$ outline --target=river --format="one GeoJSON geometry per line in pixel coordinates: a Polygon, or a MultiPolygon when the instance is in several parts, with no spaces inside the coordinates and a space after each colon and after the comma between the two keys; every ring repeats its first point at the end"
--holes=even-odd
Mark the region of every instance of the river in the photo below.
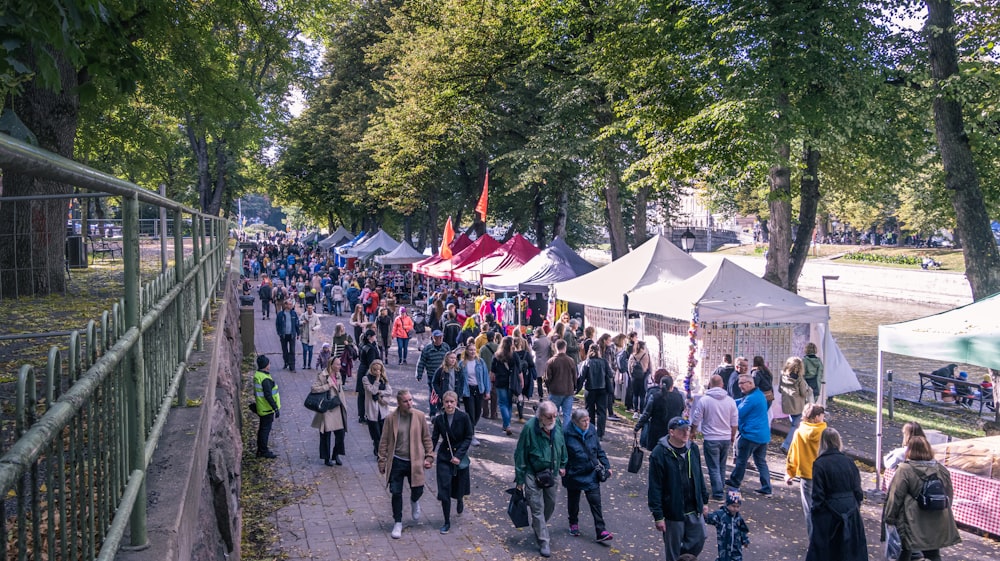
{"type": "MultiPolygon", "coordinates": [[[[878,299],[869,299],[853,294],[840,294],[828,291],[827,298],[831,313],[830,328],[844,355],[857,374],[862,387],[875,390],[878,353],[877,326],[907,321],[945,311],[951,308],[929,304],[919,304],[878,299]]],[[[883,370],[893,369],[897,394],[915,399],[919,391],[917,372],[929,372],[946,365],[946,363],[925,359],[887,353],[883,357],[883,370]]],[[[988,369],[961,364],[959,370],[968,371],[970,381],[980,381],[988,369]]],[[[803,290],[799,294],[816,302],[822,302],[822,292],[803,290]]]]}

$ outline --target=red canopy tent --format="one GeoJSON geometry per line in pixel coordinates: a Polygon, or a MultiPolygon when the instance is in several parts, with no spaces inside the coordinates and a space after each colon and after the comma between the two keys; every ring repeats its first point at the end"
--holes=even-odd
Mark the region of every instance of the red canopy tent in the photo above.
{"type": "MultiPolygon", "coordinates": [[[[429,267],[440,263],[446,261],[437,254],[416,263],[412,264],[412,270],[417,273],[426,274],[425,270],[429,267]]],[[[459,253],[473,243],[467,234],[463,232],[449,245],[454,255],[459,253]]]]}
{"type": "Polygon", "coordinates": [[[438,263],[425,267],[422,273],[430,277],[455,281],[463,280],[454,271],[467,264],[477,262],[495,251],[501,245],[496,240],[487,234],[484,234],[465,249],[454,254],[451,260],[443,260],[438,263]]]}
{"type": "Polygon", "coordinates": [[[518,269],[529,260],[540,253],[540,250],[520,234],[515,234],[513,237],[489,255],[478,261],[455,269],[454,273],[460,277],[464,282],[477,283],[484,277],[518,269]]]}

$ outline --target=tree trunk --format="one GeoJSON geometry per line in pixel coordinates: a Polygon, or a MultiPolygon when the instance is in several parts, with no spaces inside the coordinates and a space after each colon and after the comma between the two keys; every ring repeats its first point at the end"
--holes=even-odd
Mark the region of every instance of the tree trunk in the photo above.
{"type": "MultiPolygon", "coordinates": [[[[0,293],[4,298],[61,293],[66,289],[65,268],[67,199],[37,200],[0,203],[0,293]]],[[[11,100],[10,107],[37,139],[40,147],[67,158],[72,158],[78,122],[79,102],[77,91],[78,76],[71,64],[60,53],[49,51],[55,60],[63,86],[58,93],[42,88],[36,80],[25,83],[23,94],[11,100]]],[[[10,196],[64,195],[72,193],[72,185],[38,179],[27,175],[4,170],[2,181],[2,195],[10,196]]],[[[23,61],[34,67],[32,55],[23,61]]]]}
{"type": "Polygon", "coordinates": [[[219,216],[222,204],[223,196],[227,189],[227,175],[228,161],[227,142],[223,139],[215,141],[215,161],[216,169],[214,186],[208,198],[209,204],[207,208],[203,208],[203,211],[212,216],[219,216]]]}
{"type": "Polygon", "coordinates": [[[641,187],[636,191],[635,208],[635,213],[633,233],[633,247],[639,247],[649,239],[648,226],[648,216],[647,212],[648,198],[650,191],[650,187],[641,187]]]}
{"type": "Polygon", "coordinates": [[[535,183],[532,188],[534,204],[533,211],[533,227],[535,235],[535,243],[538,248],[543,248],[547,245],[546,233],[543,210],[543,185],[539,183],[535,183]]]}
{"type": "Polygon", "coordinates": [[[436,198],[432,198],[429,202],[428,207],[427,234],[428,240],[428,244],[431,249],[432,254],[437,254],[440,248],[439,227],[439,206],[436,198]]]}
{"type": "Polygon", "coordinates": [[[569,185],[566,181],[563,185],[560,191],[556,209],[556,213],[554,221],[553,237],[562,237],[566,242],[566,226],[568,211],[568,189],[569,185]]]}
{"type": "Polygon", "coordinates": [[[807,146],[803,154],[803,161],[804,167],[800,182],[800,204],[798,225],[790,256],[787,289],[797,293],[797,283],[807,258],[815,227],[818,204],[820,199],[819,182],[819,165],[821,155],[819,151],[807,146]]]}
{"type": "Polygon", "coordinates": [[[790,154],[790,144],[782,142],[776,148],[776,155],[780,163],[772,166],[769,171],[770,197],[769,242],[764,279],[783,288],[788,288],[789,263],[791,244],[791,195],[790,170],[787,164],[790,154]]]}
{"type": "Polygon", "coordinates": [[[605,144],[603,148],[605,187],[602,193],[605,201],[605,211],[613,261],[628,253],[628,242],[622,217],[620,196],[621,178],[613,149],[605,144]]]}
{"type": "MultiPolygon", "coordinates": [[[[965,132],[961,105],[957,100],[942,91],[934,97],[933,108],[936,135],[945,173],[945,184],[955,211],[957,228],[962,234],[962,247],[966,270],[974,300],[979,300],[1000,291],[1000,254],[990,228],[990,219],[986,210],[980,183],[968,137],[965,132]]],[[[928,17],[924,32],[927,38],[932,74],[936,84],[948,82],[953,83],[959,72],[957,51],[953,29],[955,22],[951,0],[926,0],[928,17]]]]}

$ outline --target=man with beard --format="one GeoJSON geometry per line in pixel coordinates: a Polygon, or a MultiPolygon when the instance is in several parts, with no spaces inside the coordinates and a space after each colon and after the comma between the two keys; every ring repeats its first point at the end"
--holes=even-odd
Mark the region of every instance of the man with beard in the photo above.
{"type": "Polygon", "coordinates": [[[561,427],[557,421],[557,408],[552,401],[543,401],[539,404],[538,415],[528,421],[519,436],[514,456],[515,468],[515,483],[517,488],[525,493],[531,512],[533,529],[537,539],[541,556],[546,557],[551,556],[550,539],[547,524],[555,508],[556,486],[556,472],[560,477],[565,476],[568,454],[561,427]]]}
{"type": "Polygon", "coordinates": [[[379,473],[385,476],[390,491],[394,524],[391,534],[392,539],[400,539],[402,530],[402,495],[404,478],[409,480],[412,519],[416,522],[420,521],[421,511],[419,500],[422,495],[425,482],[425,470],[432,468],[434,457],[433,446],[425,415],[413,407],[413,398],[408,390],[398,390],[397,395],[397,408],[386,418],[379,446],[378,461],[379,473]]]}

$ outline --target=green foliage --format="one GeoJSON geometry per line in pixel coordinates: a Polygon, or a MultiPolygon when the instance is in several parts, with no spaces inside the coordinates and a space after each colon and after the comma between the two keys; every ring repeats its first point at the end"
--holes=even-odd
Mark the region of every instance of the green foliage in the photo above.
{"type": "Polygon", "coordinates": [[[881,253],[873,253],[865,251],[856,251],[845,254],[843,258],[847,260],[867,263],[886,264],[909,265],[920,266],[922,262],[921,257],[910,255],[889,255],[881,253]]]}

